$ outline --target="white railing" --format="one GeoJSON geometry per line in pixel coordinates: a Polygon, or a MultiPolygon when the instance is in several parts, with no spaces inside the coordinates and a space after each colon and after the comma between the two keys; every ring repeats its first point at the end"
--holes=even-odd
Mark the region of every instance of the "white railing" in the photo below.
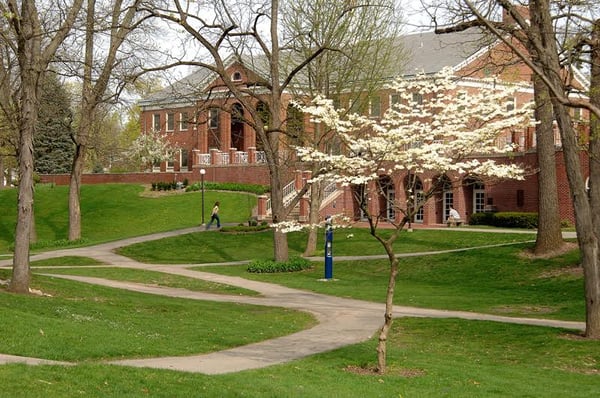
{"type": "Polygon", "coordinates": [[[337,191],[337,183],[334,181],[328,183],[323,190],[323,193],[322,202],[324,202],[337,191]]]}
{"type": "Polygon", "coordinates": [[[224,152],[220,152],[219,155],[218,164],[224,165],[230,163],[230,158],[229,153],[224,152]]]}
{"type": "Polygon", "coordinates": [[[198,157],[199,164],[204,165],[210,165],[211,163],[211,157],[210,153],[205,153],[207,154],[199,154],[198,157]]]}
{"type": "MultiPolygon", "coordinates": [[[[294,180],[289,183],[282,189],[283,199],[284,206],[287,206],[294,198],[297,192],[295,188],[295,182],[294,180]]],[[[268,198],[266,204],[266,211],[267,215],[268,215],[272,214],[271,199],[272,198],[268,198]]]]}
{"type": "Polygon", "coordinates": [[[256,162],[259,163],[266,163],[267,161],[266,155],[264,151],[257,151],[256,154],[256,162]]]}
{"type": "MultiPolygon", "coordinates": [[[[231,161],[231,163],[238,164],[249,164],[249,156],[248,152],[241,151],[237,151],[233,153],[233,158],[231,161]]],[[[219,165],[229,164],[230,162],[230,153],[219,151],[215,153],[216,158],[215,163],[219,165]]],[[[211,153],[199,153],[195,150],[197,156],[197,160],[199,165],[208,165],[212,164],[211,153]]],[[[267,161],[266,155],[264,151],[255,151],[255,163],[266,163],[267,161]]]]}
{"type": "Polygon", "coordinates": [[[240,164],[247,164],[248,162],[248,154],[247,152],[237,151],[239,152],[235,152],[234,155],[233,163],[240,164]]]}

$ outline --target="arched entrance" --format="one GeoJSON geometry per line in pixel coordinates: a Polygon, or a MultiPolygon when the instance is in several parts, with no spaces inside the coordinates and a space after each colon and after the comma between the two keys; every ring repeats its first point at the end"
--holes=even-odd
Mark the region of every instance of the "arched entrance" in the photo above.
{"type": "Polygon", "coordinates": [[[411,222],[418,223],[423,223],[424,219],[424,209],[422,205],[423,201],[423,185],[421,179],[414,174],[408,174],[404,180],[404,185],[409,213],[413,214],[411,222]]]}
{"type": "Polygon", "coordinates": [[[436,223],[444,223],[447,219],[449,214],[450,206],[454,206],[454,196],[452,182],[447,175],[441,175],[435,180],[436,192],[434,196],[436,205],[436,223]]]}
{"type": "Polygon", "coordinates": [[[380,189],[379,202],[380,216],[386,219],[391,221],[395,221],[396,214],[395,205],[395,187],[392,180],[389,176],[382,176],[379,180],[380,189]]]}
{"type": "Polygon", "coordinates": [[[231,115],[231,147],[235,148],[239,151],[244,151],[244,112],[243,107],[238,103],[232,104],[231,115]]]}
{"type": "MultiPolygon", "coordinates": [[[[266,129],[267,129],[270,124],[271,119],[269,106],[263,102],[258,102],[256,106],[256,110],[258,115],[266,129]]],[[[256,135],[256,147],[257,151],[264,151],[265,146],[261,136],[256,135]]]]}
{"type": "Polygon", "coordinates": [[[366,219],[366,215],[363,211],[361,204],[367,202],[366,191],[366,187],[363,183],[362,185],[352,185],[353,207],[353,214],[354,220],[358,220],[365,221],[366,219]]]}

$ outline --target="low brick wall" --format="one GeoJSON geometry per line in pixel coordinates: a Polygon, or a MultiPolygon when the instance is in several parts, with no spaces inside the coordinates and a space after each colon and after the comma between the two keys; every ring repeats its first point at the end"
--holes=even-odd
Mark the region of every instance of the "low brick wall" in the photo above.
{"type": "MultiPolygon", "coordinates": [[[[149,184],[155,182],[163,182],[182,181],[187,178],[189,183],[200,182],[200,168],[195,168],[191,171],[156,172],[120,173],[104,173],[82,174],[82,184],[130,183],[149,184]]],[[[245,165],[207,166],[203,167],[206,171],[204,178],[205,182],[226,182],[250,184],[269,185],[269,173],[268,168],[264,165],[249,165],[245,165]]],[[[70,174],[44,174],[40,175],[41,183],[53,183],[57,185],[68,185],[70,181],[70,174]]]]}

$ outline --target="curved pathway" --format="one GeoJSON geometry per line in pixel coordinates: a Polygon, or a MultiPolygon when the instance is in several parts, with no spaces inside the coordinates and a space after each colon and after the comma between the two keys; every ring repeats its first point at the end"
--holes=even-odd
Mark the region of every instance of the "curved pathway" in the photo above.
{"type": "MultiPolygon", "coordinates": [[[[32,260],[65,256],[84,256],[94,258],[112,266],[131,268],[146,269],[242,287],[260,292],[262,297],[230,296],[188,291],[184,289],[154,286],[82,276],[56,275],[51,276],[150,294],[191,299],[221,301],[283,307],[308,312],[314,315],[319,323],[315,327],[286,336],[213,353],[180,357],[166,357],[109,361],[110,364],[129,366],[159,368],[208,374],[220,374],[265,367],[290,361],[314,354],[365,341],[374,335],[383,322],[384,304],[342,298],[289,288],[273,284],[192,270],[187,268],[198,264],[180,265],[153,265],[140,263],[114,253],[114,249],[135,243],[193,232],[202,231],[200,227],[133,238],[89,247],[54,251],[32,256],[32,260]]],[[[395,306],[394,317],[449,317],[476,320],[485,320],[583,330],[586,325],[581,322],[572,322],[527,318],[517,318],[458,311],[451,311],[395,306]]],[[[59,364],[64,365],[68,363],[0,354],[0,363],[21,362],[32,364],[59,364]]],[[[0,266],[11,266],[10,260],[0,261],[0,266]]]]}

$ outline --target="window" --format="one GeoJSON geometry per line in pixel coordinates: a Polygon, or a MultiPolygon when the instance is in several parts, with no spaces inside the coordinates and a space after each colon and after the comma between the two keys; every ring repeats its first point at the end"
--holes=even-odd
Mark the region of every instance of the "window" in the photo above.
{"type": "Polygon", "coordinates": [[[232,81],[237,82],[241,81],[242,79],[242,74],[238,71],[237,71],[233,73],[232,77],[232,81]]]}
{"type": "Polygon", "coordinates": [[[208,120],[208,124],[209,128],[213,129],[217,129],[218,128],[219,110],[215,108],[211,108],[210,110],[209,108],[208,120]]]}
{"type": "Polygon", "coordinates": [[[361,112],[361,104],[360,100],[356,99],[350,99],[348,109],[349,109],[349,113],[356,114],[360,114],[361,112]]]}
{"type": "Polygon", "coordinates": [[[292,145],[303,146],[305,137],[304,134],[304,126],[303,113],[296,107],[290,104],[287,108],[287,132],[290,139],[290,144],[292,145]]]}
{"type": "Polygon", "coordinates": [[[401,102],[401,98],[400,94],[394,94],[390,95],[390,103],[392,106],[400,103],[401,102]]]}
{"type": "Polygon", "coordinates": [[[506,106],[506,110],[507,112],[511,112],[514,111],[515,107],[515,99],[516,98],[512,97],[508,99],[506,106]]]}
{"type": "Polygon", "coordinates": [[[189,151],[186,149],[181,149],[180,154],[180,170],[188,169],[188,163],[189,151]]]}
{"type": "Polygon", "coordinates": [[[458,111],[461,112],[465,110],[465,108],[464,104],[466,100],[467,96],[467,93],[464,91],[460,91],[459,93],[458,91],[456,98],[457,98],[457,102],[461,105],[458,106],[458,111]]]}
{"type": "Polygon", "coordinates": [[[573,120],[576,121],[580,121],[582,117],[581,110],[581,108],[573,108],[573,120]]]}
{"type": "Polygon", "coordinates": [[[160,131],[161,129],[161,127],[160,114],[153,114],[153,129],[156,131],[160,131]]]}
{"type": "Polygon", "coordinates": [[[175,114],[173,113],[167,113],[166,118],[166,130],[169,131],[174,131],[175,121],[175,114]]]}
{"type": "Polygon", "coordinates": [[[484,184],[480,182],[476,182],[473,186],[473,213],[477,213],[485,211],[485,188],[484,184]]]}
{"type": "Polygon", "coordinates": [[[370,98],[370,107],[369,111],[370,117],[375,118],[377,118],[381,116],[381,100],[379,96],[375,97],[370,98]]]}
{"type": "Polygon", "coordinates": [[[412,97],[411,106],[412,104],[413,111],[418,111],[423,103],[423,95],[420,93],[412,93],[412,97]]]}
{"type": "Polygon", "coordinates": [[[188,113],[186,112],[182,112],[181,114],[180,112],[179,129],[180,131],[184,131],[188,130],[188,121],[189,123],[188,117],[188,113]]]}

